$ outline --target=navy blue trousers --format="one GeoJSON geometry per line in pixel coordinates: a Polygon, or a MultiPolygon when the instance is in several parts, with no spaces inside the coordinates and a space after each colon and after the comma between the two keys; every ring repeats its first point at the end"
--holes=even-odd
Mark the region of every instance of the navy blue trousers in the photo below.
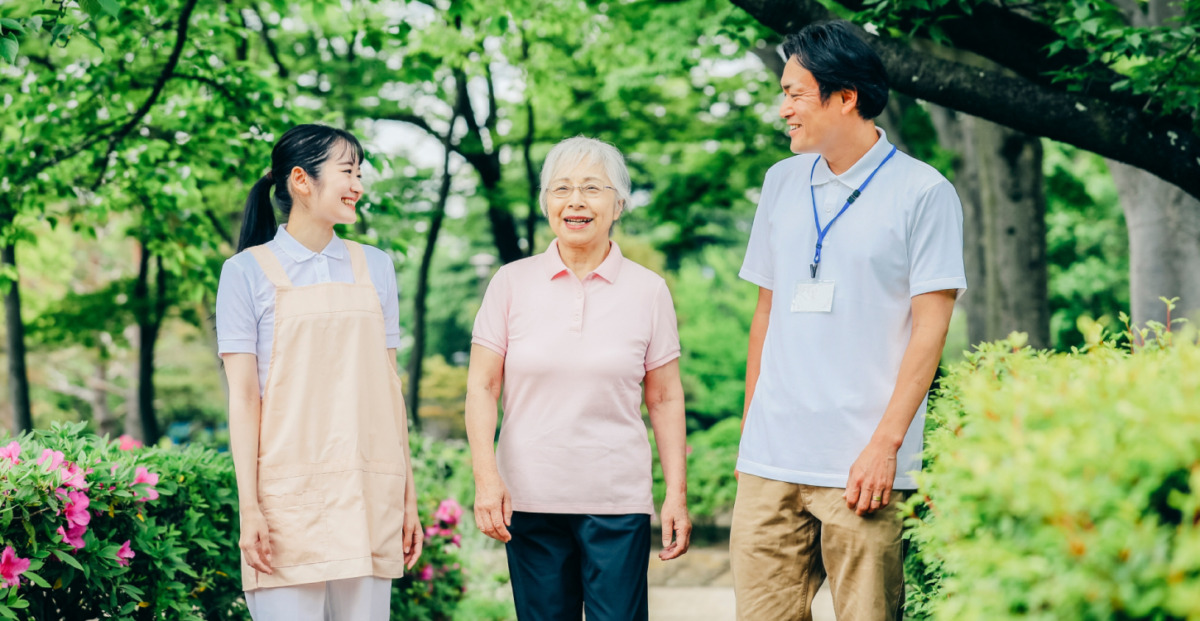
{"type": "Polygon", "coordinates": [[[647,577],[651,530],[649,514],[609,515],[587,515],[514,512],[509,530],[513,540],[505,544],[518,621],[580,621],[584,609],[588,621],[648,621],[647,577]]]}

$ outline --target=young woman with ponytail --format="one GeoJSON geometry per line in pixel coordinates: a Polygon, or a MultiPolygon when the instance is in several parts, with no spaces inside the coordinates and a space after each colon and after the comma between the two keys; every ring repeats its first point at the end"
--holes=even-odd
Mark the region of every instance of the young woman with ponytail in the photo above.
{"type": "Polygon", "coordinates": [[[228,380],[231,447],[237,478],[241,525],[242,577],[248,606],[254,621],[388,620],[392,580],[412,568],[421,554],[423,533],[417,518],[416,496],[408,450],[407,418],[395,365],[395,348],[399,345],[398,306],[394,265],[383,251],[338,238],[332,227],[356,221],[355,205],[363,193],[359,169],[365,155],[359,141],[346,131],[319,125],[300,125],[286,132],[274,147],[270,171],[250,190],[237,253],[223,267],[218,291],[216,319],[219,347],[228,380]],[[287,224],[276,227],[271,193],[287,224]]]}

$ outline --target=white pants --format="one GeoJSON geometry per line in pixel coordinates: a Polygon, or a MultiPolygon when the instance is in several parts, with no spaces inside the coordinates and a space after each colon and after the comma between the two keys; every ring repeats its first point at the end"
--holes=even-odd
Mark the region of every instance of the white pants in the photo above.
{"type": "Polygon", "coordinates": [[[266,588],[245,592],[247,606],[254,621],[388,621],[389,617],[392,579],[369,577],[364,577],[274,588],[266,588]]]}

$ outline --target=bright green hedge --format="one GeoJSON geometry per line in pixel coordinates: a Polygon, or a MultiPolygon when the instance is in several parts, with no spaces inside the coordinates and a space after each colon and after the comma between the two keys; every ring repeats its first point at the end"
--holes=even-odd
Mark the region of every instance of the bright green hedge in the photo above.
{"type": "MultiPolygon", "coordinates": [[[[202,447],[121,449],[118,444],[83,432],[84,424],[56,425],[53,430],[0,439],[0,553],[0,619],[248,619],[242,598],[237,540],[237,505],[233,464],[228,455],[202,447]],[[153,484],[133,484],[139,472],[157,479],[153,484]],[[3,579],[20,569],[16,586],[3,579]],[[71,544],[63,534],[70,534],[82,547],[71,544]],[[86,511],[81,510],[83,495],[88,497],[86,511]]],[[[435,495],[448,486],[447,477],[462,478],[447,448],[413,437],[414,466],[422,489],[421,504],[422,523],[431,528],[425,553],[412,575],[395,582],[392,618],[434,621],[449,619],[463,595],[464,575],[457,561],[458,503],[435,495]]]]}
{"type": "Polygon", "coordinates": [[[922,494],[913,496],[910,536],[920,551],[908,559],[909,617],[958,621],[1018,619],[1071,620],[1200,619],[1200,351],[1193,338],[1153,339],[1134,354],[1092,334],[1093,343],[1084,353],[1052,354],[1022,348],[1021,338],[987,345],[949,372],[929,412],[933,425],[926,438],[926,468],[919,478],[922,494]]]}

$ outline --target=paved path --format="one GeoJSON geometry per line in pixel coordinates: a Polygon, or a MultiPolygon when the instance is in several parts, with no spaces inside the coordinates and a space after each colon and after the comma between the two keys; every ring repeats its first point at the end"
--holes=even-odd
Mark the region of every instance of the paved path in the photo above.
{"type": "MultiPolygon", "coordinates": [[[[662,563],[655,554],[651,556],[648,575],[649,585],[649,616],[652,621],[733,621],[735,617],[735,599],[733,593],[728,551],[726,547],[691,548],[682,558],[662,563]]],[[[831,598],[826,584],[818,593],[814,602],[814,621],[835,621],[831,598]]]]}

